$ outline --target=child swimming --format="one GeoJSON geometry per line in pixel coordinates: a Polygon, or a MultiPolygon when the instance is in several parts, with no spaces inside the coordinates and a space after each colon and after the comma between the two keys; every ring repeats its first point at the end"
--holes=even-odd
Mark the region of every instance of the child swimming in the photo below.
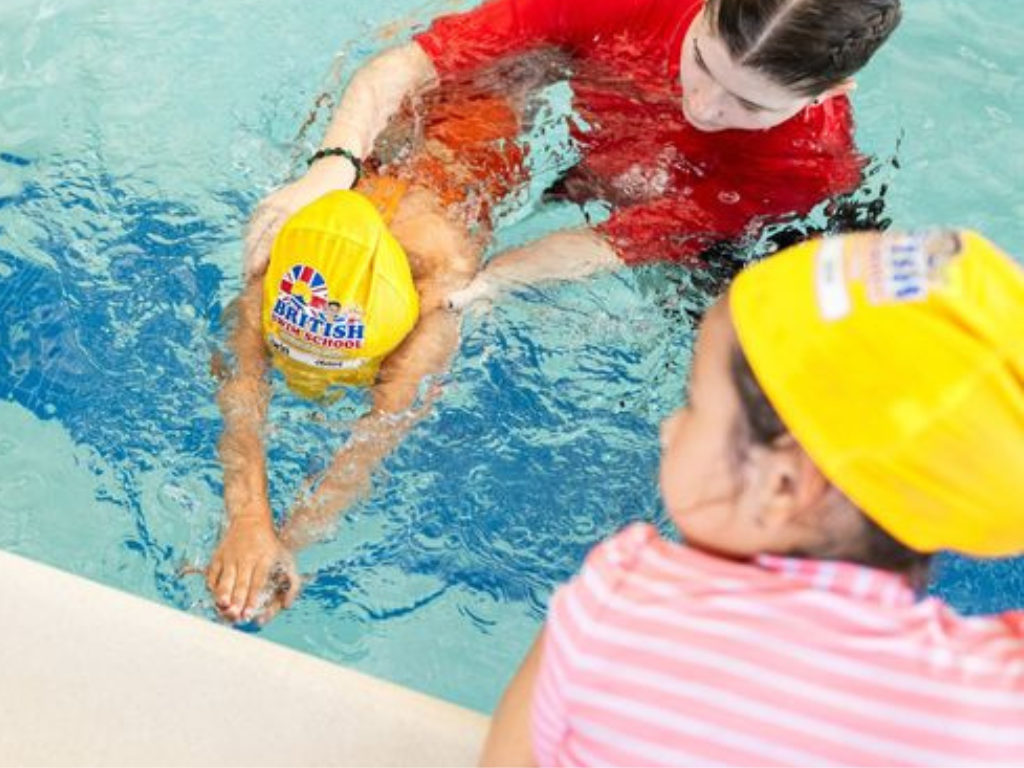
{"type": "Polygon", "coordinates": [[[962,618],[936,598],[918,599],[930,558],[939,549],[992,558],[1024,551],[1024,271],[976,233],[950,231],[908,236],[868,234],[803,243],[746,270],[705,317],[697,344],[686,404],[662,424],[661,493],[666,510],[686,543],[663,540],[649,524],[634,524],[591,551],[580,574],[553,597],[547,622],[494,715],[483,758],[484,764],[606,765],[1018,765],[1024,749],[1024,611],[990,618],[962,618]]]}
{"type": "MultiPolygon", "coordinates": [[[[367,488],[373,471],[399,443],[436,397],[436,386],[419,395],[427,378],[446,372],[459,344],[459,316],[448,309],[445,297],[466,285],[478,269],[482,250],[490,234],[490,209],[519,183],[522,157],[509,142],[520,131],[518,111],[506,96],[479,89],[472,94],[472,108],[452,98],[422,126],[422,140],[387,158],[374,154],[367,167],[341,150],[320,150],[309,161],[313,169],[340,160],[356,172],[354,190],[330,188],[289,217],[276,234],[266,262],[247,274],[247,283],[232,308],[229,345],[236,362],[217,395],[224,422],[219,451],[224,470],[224,496],[227,525],[206,570],[206,581],[220,615],[226,620],[265,623],[294,602],[300,589],[293,553],[330,533],[338,516],[367,488]],[[307,482],[280,529],[275,528],[268,491],[263,429],[271,399],[268,378],[271,364],[282,373],[291,390],[302,397],[329,400],[345,386],[370,387],[371,410],[356,422],[345,444],[337,450],[325,471],[307,482]]],[[[250,231],[246,249],[260,248],[260,233],[250,231]]]]}
{"type": "Polygon", "coordinates": [[[478,263],[479,245],[448,217],[431,191],[379,176],[365,181],[354,191],[335,191],[299,211],[282,228],[266,273],[246,286],[235,307],[230,345],[236,356],[235,369],[217,396],[225,422],[219,450],[223,464],[227,526],[207,568],[207,585],[222,616],[229,621],[267,621],[294,602],[300,590],[293,552],[328,534],[336,517],[367,487],[373,469],[399,442],[424,409],[415,405],[423,379],[446,370],[458,344],[458,317],[443,307],[445,292],[471,278],[478,263]],[[321,477],[312,479],[279,532],[275,527],[268,495],[263,430],[270,398],[267,374],[271,363],[282,372],[291,390],[306,398],[321,399],[346,386],[371,386],[372,408],[357,423],[321,477]]]}

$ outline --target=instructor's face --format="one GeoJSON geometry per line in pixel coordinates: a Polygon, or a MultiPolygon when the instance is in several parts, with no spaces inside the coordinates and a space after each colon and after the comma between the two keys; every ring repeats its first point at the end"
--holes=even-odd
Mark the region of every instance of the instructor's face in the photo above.
{"type": "Polygon", "coordinates": [[[681,53],[680,78],[683,93],[682,106],[685,117],[695,127],[702,131],[713,132],[729,129],[762,130],[776,126],[798,113],[812,101],[811,97],[801,95],[775,83],[759,71],[735,62],[721,39],[713,35],[702,13],[691,25],[684,40],[681,53]]]}

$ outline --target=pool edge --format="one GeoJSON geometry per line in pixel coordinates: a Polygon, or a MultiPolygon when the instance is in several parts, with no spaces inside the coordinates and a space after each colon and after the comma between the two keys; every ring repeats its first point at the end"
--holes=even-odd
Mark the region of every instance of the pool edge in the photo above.
{"type": "Polygon", "coordinates": [[[41,765],[474,765],[487,727],[487,717],[455,705],[139,598],[0,550],[0,602],[7,610],[6,630],[0,638],[0,764],[41,765]]]}

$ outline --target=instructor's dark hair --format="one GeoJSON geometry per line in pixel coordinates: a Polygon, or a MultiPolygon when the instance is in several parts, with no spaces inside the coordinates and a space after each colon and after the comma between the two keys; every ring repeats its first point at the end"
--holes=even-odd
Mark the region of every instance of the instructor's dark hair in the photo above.
{"type": "MultiPolygon", "coordinates": [[[[741,423],[737,425],[738,441],[770,448],[780,438],[790,433],[757,380],[743,351],[737,343],[734,347],[730,362],[731,375],[740,403],[741,423]]],[[[853,504],[864,520],[860,539],[846,547],[845,559],[875,568],[905,574],[916,588],[922,588],[927,583],[931,554],[919,552],[898,541],[853,504]]]]}
{"type": "Polygon", "coordinates": [[[706,0],[706,15],[713,32],[721,38],[735,61],[758,70],[774,81],[805,96],[815,96],[838,84],[862,68],[897,26],[901,18],[900,0],[706,0]]]}

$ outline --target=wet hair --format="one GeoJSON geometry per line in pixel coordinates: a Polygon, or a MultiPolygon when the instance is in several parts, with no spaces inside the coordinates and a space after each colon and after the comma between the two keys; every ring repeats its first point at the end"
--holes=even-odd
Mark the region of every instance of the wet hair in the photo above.
{"type": "MultiPolygon", "coordinates": [[[[789,432],[758,382],[742,349],[736,343],[730,359],[730,373],[740,402],[741,420],[738,426],[736,440],[769,448],[789,432]]],[[[844,559],[883,570],[901,573],[910,577],[915,587],[923,587],[927,580],[932,555],[908,547],[893,537],[847,499],[848,503],[862,518],[863,526],[859,541],[851,542],[844,559]]]]}
{"type": "Polygon", "coordinates": [[[901,19],[900,0],[706,0],[707,18],[713,32],[722,39],[734,61],[759,71],[775,82],[804,96],[815,96],[837,85],[863,67],[894,30],[901,19]]]}

